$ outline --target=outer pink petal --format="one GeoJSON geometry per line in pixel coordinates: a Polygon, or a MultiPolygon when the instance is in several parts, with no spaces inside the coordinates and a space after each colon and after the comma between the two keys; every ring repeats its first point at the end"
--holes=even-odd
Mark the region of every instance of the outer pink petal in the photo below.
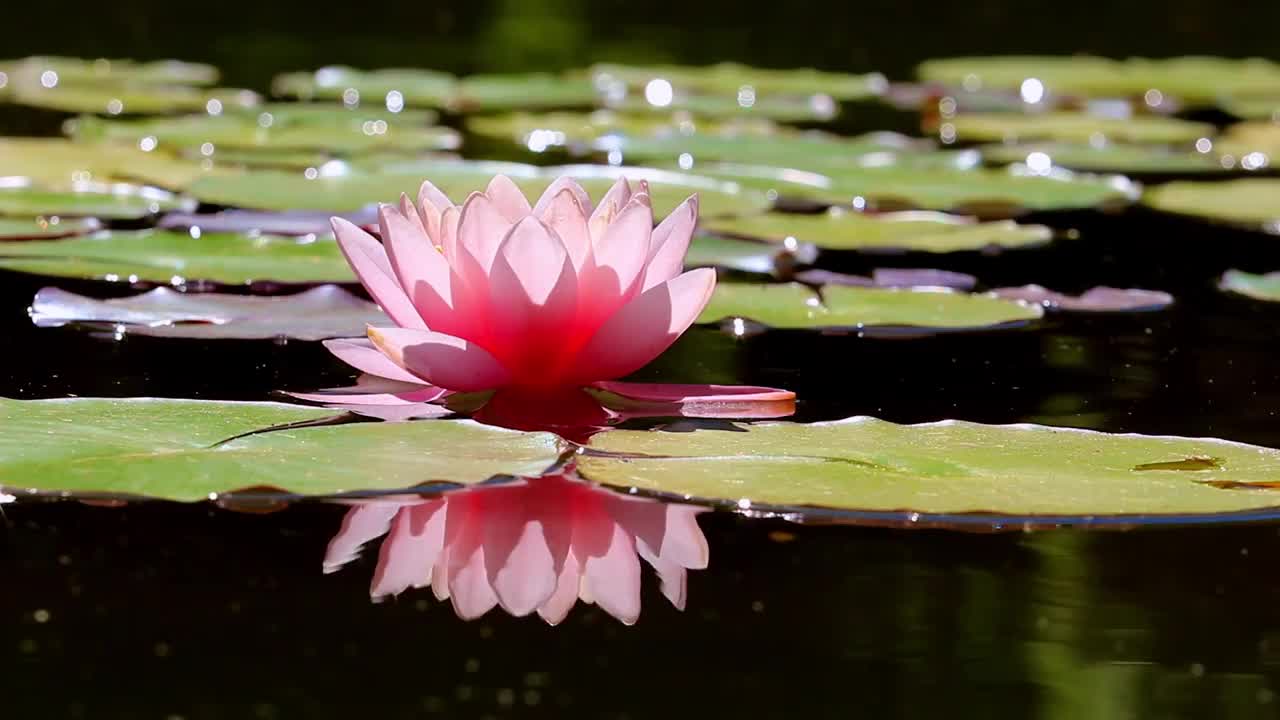
{"type": "MultiPolygon", "coordinates": [[[[467,200],[462,209],[457,232],[459,261],[463,261],[468,253],[479,266],[482,275],[486,276],[502,242],[513,225],[502,213],[494,202],[483,194],[473,193],[467,200]]],[[[476,277],[473,268],[462,269],[473,288],[483,282],[482,278],[476,277]]]]}
{"type": "Polygon", "coordinates": [[[625,177],[620,177],[601,199],[589,218],[588,225],[594,242],[599,243],[603,237],[605,231],[630,200],[633,195],[629,184],[625,177]]]}
{"type": "Polygon", "coordinates": [[[522,221],[513,228],[494,262],[489,279],[489,304],[492,309],[487,343],[517,376],[517,380],[533,384],[552,382],[563,343],[562,337],[575,318],[578,301],[578,281],[572,262],[559,239],[537,220],[531,217],[522,221]]]}
{"type": "Polygon", "coordinates": [[[578,183],[568,176],[560,176],[552,182],[540,197],[533,209],[532,214],[539,217],[543,215],[557,194],[564,190],[568,190],[575,196],[586,213],[591,212],[592,204],[589,196],[586,192],[578,183]]]}
{"type": "Polygon", "coordinates": [[[714,269],[702,268],[687,272],[638,296],[610,317],[583,349],[575,360],[576,374],[584,381],[619,378],[638,370],[670,346],[694,321],[710,299],[715,286],[716,276],[714,269]]]}
{"type": "Polygon", "coordinates": [[[648,194],[636,193],[594,244],[595,265],[597,269],[597,286],[603,278],[606,286],[611,282],[616,283],[617,295],[626,297],[638,283],[644,270],[648,255],[651,235],[653,231],[653,214],[648,194]]]}
{"type": "Polygon", "coordinates": [[[412,209],[407,197],[402,197],[402,212],[385,205],[380,207],[379,214],[383,242],[390,262],[400,285],[409,297],[419,315],[428,327],[442,332],[457,333],[458,320],[453,310],[452,270],[442,251],[436,248],[426,234],[412,209]]]}
{"type": "Polygon", "coordinates": [[[796,395],[792,391],[756,386],[737,386],[706,384],[674,384],[640,383],[616,381],[602,381],[591,384],[596,388],[634,400],[667,403],[701,403],[768,402],[794,400],[796,395]]]}
{"type": "Polygon", "coordinates": [[[466,392],[494,389],[507,384],[511,378],[508,370],[484,348],[461,338],[429,331],[398,328],[379,328],[369,327],[369,336],[375,345],[397,364],[428,383],[453,391],[466,392]]]}
{"type": "Polygon", "coordinates": [[[371,541],[387,533],[393,520],[403,505],[399,503],[373,501],[356,505],[350,508],[344,517],[341,527],[327,547],[323,563],[323,569],[326,574],[332,573],[359,557],[361,549],[371,541]]]}
{"type": "Polygon", "coordinates": [[[425,329],[426,325],[395,277],[383,246],[371,236],[345,219],[333,216],[331,223],[340,248],[354,271],[372,297],[391,318],[394,322],[403,327],[425,329]]]}
{"type": "Polygon", "coordinates": [[[563,188],[545,204],[540,203],[541,211],[535,215],[560,238],[573,262],[575,271],[580,271],[591,256],[592,244],[587,225],[587,211],[578,195],[568,188],[563,188]]]}
{"type": "Polygon", "coordinates": [[[664,219],[653,232],[650,244],[650,253],[641,290],[647,290],[682,273],[685,258],[698,218],[698,199],[695,194],[689,198],[664,219]]]}
{"type": "Polygon", "coordinates": [[[489,183],[484,193],[494,204],[498,210],[510,223],[515,223],[532,213],[532,209],[527,198],[515,183],[505,175],[496,175],[489,183]]]}
{"type": "Polygon", "coordinates": [[[408,383],[422,384],[421,380],[394,363],[366,338],[343,338],[323,341],[323,346],[339,359],[362,372],[381,377],[408,383]]]}

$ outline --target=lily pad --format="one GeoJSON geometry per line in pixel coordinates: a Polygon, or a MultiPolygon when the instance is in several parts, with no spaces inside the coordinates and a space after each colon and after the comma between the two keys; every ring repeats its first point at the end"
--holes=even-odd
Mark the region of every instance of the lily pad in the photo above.
{"type": "Polygon", "coordinates": [[[94,299],[55,288],[43,288],[36,294],[29,311],[34,324],[41,327],[80,326],[99,329],[108,328],[117,333],[163,337],[218,339],[255,339],[284,338],[310,341],[363,335],[368,325],[388,322],[386,315],[374,304],[357,297],[336,285],[324,285],[292,295],[276,296],[248,296],[207,293],[185,293],[162,287],[135,296],[105,300],[94,299]]]}
{"type": "Polygon", "coordinates": [[[943,136],[959,142],[983,142],[992,141],[1013,142],[1047,140],[1082,142],[1128,142],[1174,144],[1185,143],[1188,147],[1198,139],[1216,135],[1216,126],[1170,117],[1143,115],[1128,117],[1107,117],[1083,113],[1059,112],[1021,114],[1021,113],[962,113],[931,123],[943,136]]]}
{"type": "Polygon", "coordinates": [[[519,112],[468,117],[465,125],[469,132],[494,139],[509,140],[537,152],[553,147],[566,147],[577,150],[625,148],[628,138],[665,138],[673,135],[673,140],[699,134],[758,137],[775,135],[780,132],[778,126],[766,120],[717,120],[694,117],[686,113],[673,112],[669,116],[656,113],[642,114],[622,113],[606,109],[589,112],[519,112]]]}
{"type": "Polygon", "coordinates": [[[666,102],[655,102],[647,97],[628,95],[621,98],[605,100],[608,107],[632,113],[653,112],[663,113],[677,111],[708,117],[723,118],[756,118],[774,120],[780,122],[819,122],[831,120],[839,114],[839,106],[827,95],[793,96],[779,96],[775,95],[755,96],[748,102],[738,97],[695,94],[676,93],[666,102]]]}
{"type": "Polygon", "coordinates": [[[354,106],[362,104],[375,107],[418,107],[445,108],[455,95],[456,79],[452,74],[422,69],[385,69],[366,71],[343,66],[328,66],[312,72],[287,73],[276,77],[272,84],[274,94],[309,100],[339,100],[348,105],[354,106]]]}
{"type": "Polygon", "coordinates": [[[736,503],[741,507],[758,505],[871,512],[1073,517],[1104,515],[1197,514],[1236,512],[1280,506],[1280,496],[1270,490],[1280,475],[1280,451],[1219,440],[1113,434],[1030,425],[996,426],[954,421],[904,426],[862,416],[840,421],[810,424],[774,423],[747,426],[744,433],[707,430],[677,433],[616,430],[594,438],[593,450],[623,456],[583,455],[578,469],[590,479],[607,484],[736,503]]]}
{"type": "MultiPolygon", "coordinates": [[[[326,234],[332,232],[330,223],[333,213],[321,211],[269,212],[237,210],[230,210],[209,214],[169,213],[160,218],[157,227],[164,229],[181,229],[198,228],[202,232],[227,233],[246,233],[297,236],[326,234]]],[[[377,227],[378,221],[376,206],[369,206],[359,211],[342,216],[354,224],[367,228],[377,227]]]]}
{"type": "Polygon", "coordinates": [[[1245,178],[1221,182],[1205,182],[1185,181],[1168,183],[1149,188],[1143,196],[1143,204],[1160,211],[1240,225],[1273,233],[1280,233],[1280,178],[1245,178]]]}
{"type": "Polygon", "coordinates": [[[867,252],[926,252],[937,253],[1032,247],[1044,245],[1051,241],[1053,234],[1049,228],[1038,225],[1023,225],[1008,221],[978,222],[973,218],[929,212],[909,212],[874,215],[834,209],[817,215],[772,213],[710,221],[706,226],[708,233],[756,238],[778,243],[792,242],[808,243],[825,250],[853,250],[867,252]]]}
{"type": "Polygon", "coordinates": [[[488,111],[521,108],[529,109],[587,107],[592,106],[598,100],[598,94],[590,79],[583,77],[573,77],[542,73],[474,75],[463,78],[457,85],[456,94],[450,104],[452,109],[462,112],[488,111]]]}
{"type": "Polygon", "coordinates": [[[397,115],[385,111],[372,113],[332,106],[326,112],[315,109],[293,112],[272,106],[258,114],[240,113],[209,114],[127,120],[80,118],[75,127],[76,139],[119,142],[135,145],[146,143],[153,149],[172,151],[199,150],[202,155],[216,158],[219,149],[291,151],[321,150],[344,154],[393,149],[410,152],[456,148],[460,143],[457,132],[449,128],[428,126],[429,113],[410,111],[397,115]]]}
{"type": "Polygon", "coordinates": [[[1219,155],[1224,166],[1233,167],[1237,165],[1246,170],[1261,170],[1269,167],[1280,158],[1280,122],[1259,122],[1238,123],[1229,127],[1222,137],[1214,143],[1213,150],[1219,155]]]}
{"type": "Polygon", "coordinates": [[[1280,92],[1275,94],[1252,97],[1247,96],[1227,98],[1219,103],[1225,111],[1237,117],[1252,120],[1269,120],[1273,122],[1280,122],[1280,92]]]}
{"type": "Polygon", "coordinates": [[[887,85],[883,76],[875,73],[862,75],[820,71],[812,69],[766,69],[728,62],[705,66],[658,65],[654,66],[632,66],[613,64],[597,64],[590,71],[596,84],[606,95],[615,94],[619,85],[626,89],[642,90],[653,80],[664,80],[674,88],[690,92],[730,94],[736,97],[744,86],[751,88],[756,97],[769,94],[802,95],[823,94],[839,100],[857,100],[871,97],[882,93],[887,85]]]}
{"type": "Polygon", "coordinates": [[[817,249],[812,245],[801,243],[782,245],[713,235],[699,234],[692,240],[684,262],[686,268],[705,267],[721,267],[751,273],[777,275],[787,275],[796,264],[810,264],[817,259],[817,249]]]}
{"type": "Polygon", "coordinates": [[[1118,143],[1095,145],[1084,143],[1038,143],[1009,145],[997,144],[981,146],[980,151],[986,161],[997,164],[1019,163],[1042,168],[1061,167],[1073,170],[1114,173],[1189,175],[1194,174],[1216,174],[1231,172],[1216,155],[1191,151],[1180,151],[1158,146],[1118,143]]]}
{"type": "Polygon", "coordinates": [[[250,108],[260,104],[262,98],[252,91],[233,88],[200,88],[188,86],[133,85],[58,83],[48,87],[43,79],[20,78],[10,80],[4,100],[11,103],[74,113],[92,113],[108,115],[161,113],[183,111],[202,111],[217,115],[229,109],[250,108]]]}
{"type": "Polygon", "coordinates": [[[1258,300],[1270,302],[1280,302],[1280,272],[1273,272],[1262,274],[1257,274],[1233,269],[1225,272],[1219,282],[1219,286],[1222,290],[1242,295],[1258,300]]]}
{"type": "Polygon", "coordinates": [[[79,183],[66,190],[47,190],[37,187],[23,186],[0,188],[0,216],[32,217],[36,216],[87,217],[106,219],[138,219],[169,210],[194,209],[194,202],[158,189],[125,184],[79,183]]]}
{"type": "Polygon", "coordinates": [[[91,59],[51,56],[36,56],[18,60],[0,61],[0,70],[9,75],[29,75],[37,78],[47,72],[55,73],[59,83],[129,83],[141,85],[212,85],[218,81],[219,75],[218,69],[210,65],[173,60],[165,60],[142,62],[126,59],[91,59]]]}
{"type": "Polygon", "coordinates": [[[870,331],[875,334],[894,334],[910,329],[933,331],[980,329],[1021,324],[1043,317],[1039,306],[982,295],[953,292],[939,288],[910,289],[827,286],[817,289],[796,283],[774,284],[718,283],[710,301],[698,319],[699,323],[725,323],[737,318],[775,329],[828,329],[870,331]]]}
{"type": "Polygon", "coordinates": [[[299,239],[274,236],[158,231],[112,232],[63,240],[10,243],[0,246],[0,268],[51,276],[182,285],[199,281],[227,284],[243,284],[257,282],[296,283],[354,283],[355,278],[332,236],[299,239]]]}
{"type": "Polygon", "coordinates": [[[290,429],[235,437],[274,425],[312,421],[334,414],[330,411],[283,404],[152,399],[85,399],[26,401],[0,399],[0,416],[6,431],[0,439],[0,486],[15,492],[136,496],[192,502],[239,489],[268,488],[295,495],[320,495],[411,488],[434,482],[470,484],[503,474],[540,474],[559,459],[561,443],[550,433],[524,433],[480,425],[470,421],[438,421],[414,423],[366,423],[290,429]]]}
{"type": "Polygon", "coordinates": [[[53,217],[37,217],[26,219],[0,217],[0,240],[55,239],[90,233],[101,229],[101,224],[96,218],[62,218],[54,215],[53,217]]]}
{"type": "Polygon", "coordinates": [[[921,80],[976,88],[1021,89],[1028,78],[1037,81],[1040,92],[1098,97],[1144,97],[1152,91],[1193,104],[1212,105],[1219,97],[1280,94],[1280,65],[1265,59],[1234,59],[1207,57],[1181,57],[1162,59],[1133,58],[1117,60],[1088,56],[999,56],[995,57],[963,57],[926,61],[916,69],[921,80]]]}
{"type": "Polygon", "coordinates": [[[139,147],[108,144],[85,144],[57,138],[10,138],[0,138],[0,178],[17,177],[50,189],[68,189],[88,182],[138,182],[176,190],[180,190],[197,178],[218,173],[211,164],[175,158],[163,152],[143,150],[139,147]]]}
{"type": "Polygon", "coordinates": [[[1101,286],[1092,288],[1079,295],[1073,295],[1052,291],[1036,284],[1018,287],[998,288],[990,292],[998,297],[1042,305],[1047,309],[1072,312],[1136,312],[1160,310],[1174,303],[1174,298],[1166,292],[1141,289],[1124,289],[1101,286]]]}

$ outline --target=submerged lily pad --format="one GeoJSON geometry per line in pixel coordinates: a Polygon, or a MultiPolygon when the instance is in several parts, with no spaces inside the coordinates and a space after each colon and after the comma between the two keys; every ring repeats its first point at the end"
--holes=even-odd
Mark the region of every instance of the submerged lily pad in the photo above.
{"type": "Polygon", "coordinates": [[[47,190],[37,187],[24,186],[0,188],[0,215],[28,217],[45,216],[91,217],[105,219],[137,219],[169,210],[194,209],[194,202],[157,189],[124,184],[79,183],[68,190],[47,190]]]}
{"type": "MultiPolygon", "coordinates": [[[[1039,83],[1034,89],[1047,93],[1110,97],[1148,97],[1149,91],[1196,104],[1212,104],[1219,97],[1280,94],[1280,65],[1265,59],[1233,59],[1209,57],[1179,57],[1164,59],[1131,58],[1124,61],[1089,56],[998,56],[994,57],[966,57],[932,60],[922,63],[916,71],[922,80],[975,88],[1021,89],[1029,78],[1039,83]]],[[[1035,91],[1023,96],[1035,98],[1035,91]]]]}
{"type": "Polygon", "coordinates": [[[1191,151],[1180,151],[1158,146],[1118,143],[1095,145],[1087,143],[1037,143],[1008,145],[996,144],[982,146],[979,151],[987,162],[999,164],[1022,163],[1032,166],[1048,168],[1057,166],[1075,170],[1115,173],[1197,175],[1231,172],[1216,155],[1191,151]]]}
{"type": "Polygon", "coordinates": [[[1168,183],[1149,188],[1143,196],[1143,204],[1156,210],[1245,226],[1273,233],[1280,233],[1280,178],[1245,178],[1222,182],[1203,182],[1185,181],[1168,183]]]}
{"type": "Polygon", "coordinates": [[[812,69],[764,69],[728,62],[705,66],[659,65],[651,66],[632,66],[613,64],[598,64],[589,69],[595,82],[606,95],[616,94],[618,87],[643,91],[653,80],[666,81],[674,90],[731,95],[737,98],[744,87],[750,88],[752,97],[771,94],[796,95],[823,94],[839,100],[856,100],[871,97],[883,92],[887,84],[883,76],[874,73],[861,75],[821,71],[812,69]]]}
{"type": "Polygon", "coordinates": [[[1280,496],[1270,490],[1280,475],[1280,451],[1219,440],[1123,435],[1029,425],[997,426],[955,421],[903,426],[871,418],[857,417],[840,421],[810,424],[774,423],[747,426],[744,433],[704,430],[680,433],[612,430],[593,439],[592,449],[624,456],[584,455],[579,462],[580,472],[594,480],[612,485],[744,504],[854,511],[933,514],[974,513],[1019,516],[1069,516],[1222,513],[1280,506],[1280,496]]]}
{"type": "Polygon", "coordinates": [[[36,217],[25,219],[0,217],[0,240],[56,239],[93,232],[101,228],[101,223],[95,218],[64,218],[53,216],[51,217],[36,217]]]}
{"type": "Polygon", "coordinates": [[[455,93],[456,79],[452,74],[422,69],[385,69],[366,71],[343,66],[330,66],[311,72],[298,72],[279,75],[273,81],[273,93],[308,100],[339,100],[350,106],[363,104],[375,107],[420,107],[441,108],[448,105],[455,93]]]}
{"type": "Polygon", "coordinates": [[[1214,125],[1168,117],[1145,115],[1130,117],[1110,117],[1070,112],[1028,113],[961,113],[934,123],[945,136],[961,142],[1061,140],[1079,142],[1137,142],[1170,144],[1183,143],[1189,145],[1199,139],[1217,134],[1214,125]]]}
{"type": "Polygon", "coordinates": [[[330,411],[283,404],[153,399],[83,399],[21,401],[0,399],[0,420],[6,429],[0,440],[0,486],[13,491],[101,495],[118,494],[192,502],[239,489],[267,488],[298,495],[327,495],[362,491],[404,489],[439,482],[470,484],[503,474],[539,474],[555,463],[561,452],[560,442],[551,433],[524,433],[480,425],[470,421],[439,421],[412,423],[366,423],[282,430],[227,439],[274,425],[312,421],[334,414],[330,411]]]}
{"type": "Polygon", "coordinates": [[[933,331],[976,329],[1020,324],[1043,317],[1041,307],[985,295],[958,293],[939,288],[909,289],[824,286],[818,290],[796,283],[774,284],[718,283],[709,303],[697,320],[701,323],[719,323],[738,318],[776,329],[827,329],[871,331],[881,334],[896,334],[898,330],[913,329],[933,331]]]}
{"type": "Polygon", "coordinates": [[[105,300],[94,299],[55,288],[43,288],[36,295],[30,308],[32,322],[41,327],[82,326],[92,328],[108,328],[118,333],[164,337],[214,339],[252,339],[285,338],[310,341],[363,335],[368,324],[388,323],[386,315],[374,304],[357,297],[336,285],[325,285],[292,295],[278,296],[248,296],[206,293],[184,293],[161,287],[135,296],[105,300]]]}
{"type": "Polygon", "coordinates": [[[926,252],[937,253],[1041,246],[1052,240],[1052,230],[1041,225],[1021,225],[1010,221],[978,222],[971,218],[927,212],[910,212],[873,215],[834,209],[828,212],[814,215],[773,213],[717,220],[707,223],[708,232],[733,236],[752,237],[782,243],[789,239],[827,250],[854,250],[868,252],[926,252]]]}
{"type": "Polygon", "coordinates": [[[1280,272],[1273,272],[1262,274],[1257,274],[1233,269],[1225,272],[1219,282],[1219,286],[1222,290],[1246,296],[1258,300],[1273,302],[1280,302],[1280,272]]]}
{"type": "Polygon", "coordinates": [[[127,120],[79,119],[75,133],[77,139],[120,142],[131,144],[146,143],[154,150],[199,150],[204,156],[216,158],[219,149],[288,151],[323,150],[343,154],[366,152],[374,150],[424,151],[456,148],[460,142],[456,131],[449,128],[429,126],[430,115],[425,112],[407,111],[400,115],[384,112],[367,113],[335,105],[324,110],[314,109],[292,111],[286,106],[271,106],[258,113],[225,113],[214,116],[209,114],[127,120]]]}
{"type": "Polygon", "coordinates": [[[1092,288],[1079,295],[1073,295],[1052,291],[1038,285],[994,289],[990,293],[998,297],[1042,305],[1047,309],[1072,312],[1127,312],[1152,311],[1165,308],[1174,302],[1174,298],[1166,292],[1141,289],[1124,289],[1100,286],[1092,288]]]}
{"type": "Polygon", "coordinates": [[[332,236],[301,240],[276,236],[158,231],[113,232],[63,240],[0,244],[0,268],[49,276],[181,284],[200,281],[227,284],[240,284],[256,282],[299,283],[335,283],[354,282],[355,278],[332,236]]]}

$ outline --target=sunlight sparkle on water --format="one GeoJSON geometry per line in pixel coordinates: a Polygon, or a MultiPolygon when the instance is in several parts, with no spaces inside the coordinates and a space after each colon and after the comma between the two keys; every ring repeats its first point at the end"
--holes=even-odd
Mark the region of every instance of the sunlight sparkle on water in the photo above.
{"type": "Polygon", "coordinates": [[[665,107],[670,105],[673,99],[673,88],[671,84],[668,80],[661,78],[655,78],[646,84],[644,92],[645,98],[648,103],[656,107],[665,107]]]}
{"type": "Polygon", "coordinates": [[[1020,95],[1023,102],[1030,104],[1035,104],[1041,102],[1045,93],[1043,82],[1036,78],[1027,78],[1021,83],[1020,90],[1020,95]]]}

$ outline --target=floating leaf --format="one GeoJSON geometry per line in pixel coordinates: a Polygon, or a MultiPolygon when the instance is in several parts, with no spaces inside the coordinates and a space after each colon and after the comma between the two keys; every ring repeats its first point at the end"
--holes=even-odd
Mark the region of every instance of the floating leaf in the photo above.
{"type": "Polygon", "coordinates": [[[130,297],[100,300],[53,288],[40,289],[29,309],[32,321],[41,328],[77,325],[137,335],[211,339],[251,339],[286,338],[310,341],[362,335],[369,324],[386,324],[388,317],[374,304],[357,297],[336,285],[325,285],[292,295],[276,296],[248,296],[206,293],[184,293],[161,287],[130,297]]]}
{"type": "Polygon", "coordinates": [[[568,146],[572,149],[610,149],[624,146],[628,138],[662,138],[673,136],[677,139],[699,134],[758,137],[776,135],[779,131],[778,126],[766,120],[717,120],[693,117],[685,113],[673,112],[669,116],[656,113],[631,114],[602,109],[589,112],[519,112],[496,115],[467,117],[465,125],[469,132],[491,138],[513,141],[536,152],[552,147],[568,146]]]}
{"type": "Polygon", "coordinates": [[[101,229],[101,224],[96,218],[63,218],[56,217],[38,217],[26,219],[0,217],[0,240],[54,239],[89,233],[101,229]]]}
{"type": "Polygon", "coordinates": [[[809,264],[816,260],[817,250],[812,245],[796,243],[786,246],[712,235],[698,234],[691,243],[684,263],[686,268],[703,267],[722,267],[751,273],[766,274],[787,274],[796,264],[809,264]]]}
{"type": "Polygon", "coordinates": [[[1246,296],[1258,300],[1273,302],[1280,302],[1280,272],[1273,272],[1262,274],[1257,274],[1233,269],[1226,271],[1219,282],[1219,286],[1222,290],[1246,296]]]}
{"type": "Polygon", "coordinates": [[[811,69],[762,69],[735,63],[726,62],[702,67],[673,65],[635,66],[600,64],[593,66],[590,71],[596,83],[606,95],[617,92],[618,85],[624,90],[643,90],[654,80],[667,81],[675,90],[730,95],[736,99],[744,87],[750,88],[754,98],[770,94],[800,95],[823,94],[839,100],[856,100],[871,97],[883,92],[887,84],[883,76],[876,74],[860,75],[819,71],[811,69]]]}
{"type": "MultiPolygon", "coordinates": [[[[225,233],[247,233],[295,236],[328,234],[332,231],[330,221],[333,213],[320,211],[265,212],[237,210],[230,210],[209,214],[169,213],[160,218],[157,227],[164,229],[178,229],[199,228],[202,232],[225,233]]],[[[369,228],[378,225],[377,209],[372,205],[361,210],[344,215],[345,219],[359,226],[369,228]]]]}
{"type": "Polygon", "coordinates": [[[459,144],[458,133],[452,129],[427,125],[431,116],[425,112],[408,111],[400,115],[384,111],[369,113],[333,105],[324,109],[291,110],[286,106],[271,106],[256,114],[241,113],[207,114],[127,120],[80,118],[75,127],[76,139],[121,142],[131,145],[147,142],[150,147],[173,151],[196,150],[216,160],[219,149],[288,151],[323,150],[341,154],[362,153],[376,150],[423,151],[456,148],[459,144]]]}
{"type": "Polygon", "coordinates": [[[1225,111],[1237,117],[1252,120],[1269,120],[1273,122],[1280,122],[1280,92],[1275,94],[1252,97],[1244,96],[1223,99],[1220,104],[1225,111]]]}
{"type": "Polygon", "coordinates": [[[768,327],[783,329],[877,329],[883,335],[906,329],[937,331],[987,328],[1019,324],[1040,318],[1043,312],[1038,306],[981,295],[952,292],[941,289],[901,289],[825,286],[818,290],[797,283],[777,284],[722,283],[718,284],[709,303],[697,320],[702,323],[714,323],[740,318],[768,327]]]}
{"type": "Polygon", "coordinates": [[[0,70],[9,75],[26,75],[38,78],[46,72],[56,74],[58,83],[77,83],[163,85],[211,85],[217,82],[219,75],[217,68],[210,65],[173,60],[142,62],[125,59],[86,59],[70,57],[38,56],[12,61],[0,61],[0,70]]]}
{"type": "Polygon", "coordinates": [[[1121,312],[1150,311],[1162,309],[1173,303],[1173,297],[1166,292],[1140,289],[1124,289],[1100,286],[1092,288],[1079,295],[1071,295],[1052,291],[1038,285],[1028,285],[1020,287],[999,288],[991,291],[994,296],[1041,305],[1048,309],[1075,312],[1121,312]]]}
{"type": "Polygon", "coordinates": [[[180,284],[202,281],[227,284],[240,284],[256,282],[299,283],[354,282],[355,278],[332,236],[300,240],[292,238],[214,233],[194,233],[165,231],[104,232],[93,236],[51,241],[33,241],[0,245],[0,268],[51,276],[180,284]]]}
{"type": "Polygon", "coordinates": [[[961,113],[932,123],[946,137],[961,142],[1061,140],[1079,142],[1137,142],[1171,144],[1184,143],[1189,146],[1198,139],[1216,134],[1214,125],[1160,116],[1109,117],[1071,112],[1049,112],[1029,114],[1001,113],[961,113]]]}
{"type": "Polygon", "coordinates": [[[1149,188],[1143,196],[1143,203],[1149,207],[1166,212],[1243,225],[1273,233],[1280,233],[1280,178],[1246,178],[1222,182],[1203,182],[1185,181],[1168,183],[1149,188]]]}
{"type": "Polygon", "coordinates": [[[827,95],[814,95],[801,97],[781,96],[769,96],[757,97],[748,104],[733,96],[721,96],[679,93],[672,96],[670,101],[655,103],[645,97],[632,95],[606,101],[609,107],[632,113],[651,112],[663,113],[678,111],[706,117],[723,118],[752,118],[767,119],[782,122],[815,122],[831,120],[839,113],[839,106],[827,95]]]}
{"type": "Polygon", "coordinates": [[[935,253],[1043,246],[1052,239],[1052,231],[1047,227],[1036,225],[1022,225],[1009,221],[979,223],[972,218],[928,212],[910,212],[873,215],[835,210],[815,215],[773,213],[711,221],[707,223],[707,232],[732,236],[751,237],[782,243],[789,239],[829,250],[853,250],[871,252],[928,252],[935,253]]]}
{"type": "Polygon", "coordinates": [[[598,98],[598,93],[588,78],[573,78],[544,73],[529,73],[504,75],[474,75],[463,78],[458,84],[456,94],[451,103],[452,109],[464,112],[521,108],[532,109],[544,108],[585,107],[593,105],[598,98]]]}
{"type": "Polygon", "coordinates": [[[193,502],[238,489],[268,488],[299,495],[328,495],[358,491],[405,489],[436,482],[471,484],[502,474],[539,474],[555,463],[561,452],[559,441],[550,433],[523,433],[485,426],[469,421],[439,421],[412,423],[365,423],[291,429],[244,435],[274,425],[312,421],[334,414],[326,410],[271,403],[246,403],[142,398],[126,399],[0,400],[0,421],[6,429],[0,440],[0,486],[14,490],[54,493],[117,494],[193,502]]]}
{"type": "Polygon", "coordinates": [[[147,152],[136,146],[128,147],[118,145],[77,143],[57,138],[0,138],[0,177],[19,177],[49,189],[68,189],[88,181],[105,182],[138,182],[176,190],[181,190],[197,178],[218,173],[198,161],[179,159],[162,152],[147,152]]]}
{"type": "Polygon", "coordinates": [[[593,438],[593,451],[622,454],[622,458],[591,453],[580,458],[579,471],[593,480],[612,485],[750,505],[874,512],[937,514],[975,513],[1020,516],[1070,516],[1222,513],[1280,506],[1280,496],[1266,490],[1280,475],[1280,451],[1219,440],[1111,434],[1031,425],[994,426],[955,421],[903,426],[871,418],[857,417],[840,421],[810,424],[774,423],[746,426],[744,432],[705,430],[690,432],[613,431],[593,438]],[[1219,489],[1228,482],[1241,489],[1219,489]]]}
{"type": "Polygon", "coordinates": [[[347,105],[362,104],[392,108],[400,106],[441,108],[448,105],[455,93],[456,78],[448,73],[418,69],[386,69],[365,71],[343,66],[330,66],[311,72],[289,73],[277,76],[273,82],[273,93],[305,100],[340,100],[347,105]]]}
{"type": "Polygon", "coordinates": [[[44,84],[48,75],[38,79],[20,76],[10,80],[4,100],[11,103],[74,113],[93,113],[110,115],[159,113],[183,111],[205,111],[216,114],[230,109],[255,107],[262,99],[254,92],[242,89],[226,88],[207,89],[180,85],[169,86],[98,83],[79,84],[60,82],[50,87],[44,84]]]}
{"type": "Polygon", "coordinates": [[[0,188],[0,215],[27,217],[42,216],[66,216],[108,219],[137,219],[169,210],[183,209],[191,210],[195,203],[158,189],[124,184],[79,183],[64,191],[47,190],[36,187],[24,186],[0,188]]]}
{"type": "Polygon", "coordinates": [[[1112,97],[1145,97],[1157,102],[1156,93],[1191,103],[1211,105],[1220,96],[1280,95],[1280,65],[1264,59],[1233,59],[1206,57],[1180,57],[1156,60],[1141,58],[1117,60],[1088,56],[999,56],[995,57],[967,57],[931,60],[920,65],[916,72],[922,80],[967,87],[1021,89],[1025,80],[1035,79],[1046,93],[1112,97]]]}
{"type": "Polygon", "coordinates": [[[945,288],[968,291],[977,286],[977,278],[969,274],[935,269],[909,268],[876,268],[869,277],[843,274],[817,268],[804,270],[795,274],[794,279],[809,285],[847,285],[860,287],[911,288],[945,288]]]}
{"type": "Polygon", "coordinates": [[[1039,167],[1062,167],[1074,170],[1100,172],[1146,174],[1216,174],[1230,171],[1216,155],[1189,151],[1179,151],[1157,146],[1109,143],[1097,146],[1086,143],[1038,143],[1009,145],[998,144],[982,146],[980,152],[986,161],[999,164],[1022,163],[1039,167]]]}
{"type": "Polygon", "coordinates": [[[1258,170],[1270,167],[1275,159],[1280,158],[1280,122],[1243,122],[1230,126],[1222,137],[1213,146],[1214,151],[1219,154],[1224,165],[1233,167],[1236,162],[1244,170],[1258,170]]]}

